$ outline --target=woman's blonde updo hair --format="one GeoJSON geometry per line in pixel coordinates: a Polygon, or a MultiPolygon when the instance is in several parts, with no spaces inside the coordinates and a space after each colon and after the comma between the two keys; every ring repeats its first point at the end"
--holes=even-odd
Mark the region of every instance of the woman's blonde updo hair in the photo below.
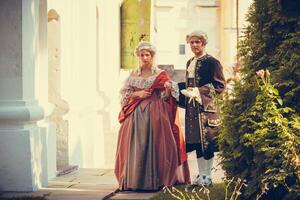
{"type": "MultiPolygon", "coordinates": [[[[157,72],[157,68],[154,61],[155,61],[154,57],[156,53],[156,49],[155,46],[150,43],[151,42],[145,41],[141,41],[136,48],[135,52],[137,56],[139,56],[139,52],[143,50],[145,50],[149,51],[152,56],[153,62],[152,61],[152,65],[151,69],[153,75],[154,74],[157,72]]],[[[135,70],[136,72],[140,77],[141,73],[141,68],[139,67],[135,70]]]]}
{"type": "Polygon", "coordinates": [[[156,50],[155,46],[150,43],[151,42],[145,41],[141,41],[136,48],[136,55],[138,55],[138,53],[142,50],[148,50],[151,54],[153,58],[154,54],[155,56],[156,50]]]}

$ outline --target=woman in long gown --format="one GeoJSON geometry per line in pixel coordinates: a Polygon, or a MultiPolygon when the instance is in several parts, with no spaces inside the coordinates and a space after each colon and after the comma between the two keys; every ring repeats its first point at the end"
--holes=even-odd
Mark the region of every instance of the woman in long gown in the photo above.
{"type": "Polygon", "coordinates": [[[122,100],[121,101],[122,108],[119,116],[119,120],[121,124],[118,141],[115,166],[115,174],[118,180],[120,190],[158,190],[165,186],[170,186],[179,183],[189,183],[190,179],[186,153],[182,133],[178,126],[178,120],[176,100],[179,95],[177,84],[171,82],[166,72],[161,70],[156,69],[153,65],[153,58],[155,54],[155,49],[153,45],[148,42],[141,42],[137,48],[137,55],[139,59],[139,68],[130,74],[125,83],[121,91],[122,100]]]}

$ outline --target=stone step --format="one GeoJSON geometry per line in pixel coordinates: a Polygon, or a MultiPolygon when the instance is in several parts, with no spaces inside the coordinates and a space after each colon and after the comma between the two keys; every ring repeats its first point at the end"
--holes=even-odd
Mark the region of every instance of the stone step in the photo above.
{"type": "Polygon", "coordinates": [[[147,200],[153,198],[156,194],[157,196],[158,192],[132,192],[127,191],[123,192],[117,192],[116,194],[109,198],[107,199],[114,200],[147,200]]]}

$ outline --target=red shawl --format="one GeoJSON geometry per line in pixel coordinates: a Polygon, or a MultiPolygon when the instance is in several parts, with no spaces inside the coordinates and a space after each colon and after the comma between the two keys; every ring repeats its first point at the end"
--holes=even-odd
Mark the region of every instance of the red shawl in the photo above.
{"type": "MultiPolygon", "coordinates": [[[[184,163],[187,159],[187,157],[183,135],[179,124],[179,118],[177,110],[177,104],[175,99],[174,98],[170,98],[170,107],[171,121],[174,137],[176,141],[179,157],[179,164],[180,164],[184,163]]],[[[137,98],[139,99],[130,99],[128,104],[127,104],[121,108],[121,110],[119,114],[119,122],[122,123],[135,109],[143,99],[137,98]]],[[[156,78],[149,90],[151,93],[156,89],[164,89],[164,84],[165,82],[170,80],[168,74],[164,71],[163,70],[156,78]]]]}
{"type": "MultiPolygon", "coordinates": [[[[129,104],[127,104],[121,108],[121,110],[119,114],[119,122],[121,123],[133,112],[136,107],[143,99],[139,98],[135,99],[130,99],[128,103],[129,104]]],[[[150,88],[149,87],[149,92],[151,92],[151,93],[156,89],[164,89],[164,83],[169,80],[169,77],[167,73],[163,71],[157,76],[154,82],[150,88]]]]}

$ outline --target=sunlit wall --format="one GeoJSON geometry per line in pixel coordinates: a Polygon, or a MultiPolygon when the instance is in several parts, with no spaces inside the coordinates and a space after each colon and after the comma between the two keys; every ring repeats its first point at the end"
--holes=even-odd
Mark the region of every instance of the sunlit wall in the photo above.
{"type": "MultiPolygon", "coordinates": [[[[61,82],[59,92],[61,101],[64,102],[65,113],[61,113],[61,117],[66,121],[68,127],[65,131],[66,139],[57,144],[59,147],[68,143],[69,161],[69,165],[77,165],[80,167],[112,167],[114,155],[114,149],[118,127],[117,118],[117,111],[119,110],[118,97],[118,92],[120,85],[119,77],[120,55],[119,51],[120,47],[119,8],[120,4],[118,1],[92,0],[87,1],[77,0],[52,0],[48,2],[48,10],[54,9],[60,15],[60,45],[58,48],[61,57],[59,65],[60,75],[56,78],[61,82]]],[[[49,60],[53,55],[49,55],[49,60]]]]}
{"type": "MultiPolygon", "coordinates": [[[[59,16],[59,31],[51,32],[49,37],[59,33],[59,41],[56,52],[49,54],[49,60],[57,60],[59,54],[59,61],[47,67],[55,74],[58,86],[52,84],[48,85],[47,95],[51,96],[54,88],[55,95],[59,97],[58,103],[52,102],[53,106],[60,109],[59,116],[53,122],[59,124],[62,139],[57,142],[58,147],[67,146],[63,151],[68,151],[68,165],[77,165],[81,167],[113,167],[119,124],[117,119],[119,110],[119,91],[129,71],[120,68],[121,50],[120,7],[123,0],[48,0],[48,11],[55,10],[59,16]]],[[[158,47],[157,64],[169,64],[174,65],[176,69],[184,69],[186,60],[193,55],[185,41],[186,34],[195,29],[201,29],[208,33],[209,41],[206,51],[221,60],[225,68],[226,74],[230,77],[230,67],[236,60],[236,28],[235,6],[237,0],[151,0],[150,40],[158,47]]],[[[241,28],[244,23],[244,17],[251,0],[239,0],[239,24],[241,28]]]]}

